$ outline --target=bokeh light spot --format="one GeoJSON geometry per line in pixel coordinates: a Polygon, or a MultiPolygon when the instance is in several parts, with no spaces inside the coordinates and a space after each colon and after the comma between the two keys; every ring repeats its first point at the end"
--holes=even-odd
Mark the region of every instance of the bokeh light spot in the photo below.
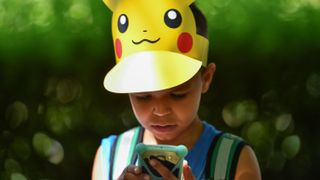
{"type": "Polygon", "coordinates": [[[24,121],[28,119],[28,109],[26,105],[22,102],[18,101],[15,101],[15,102],[8,106],[6,113],[6,118],[9,123],[10,127],[14,129],[21,125],[24,121]]]}
{"type": "Polygon", "coordinates": [[[65,123],[65,119],[70,117],[66,116],[68,115],[62,114],[59,110],[59,108],[55,107],[48,107],[46,115],[46,124],[49,129],[56,134],[60,134],[59,135],[63,134],[67,131],[67,127],[65,123]]]}
{"type": "Polygon", "coordinates": [[[10,177],[10,180],[27,180],[27,179],[23,174],[19,173],[12,173],[10,177]]]}
{"type": "Polygon", "coordinates": [[[230,0],[213,0],[214,7],[215,6],[221,8],[225,8],[230,4],[230,0]]]}
{"type": "Polygon", "coordinates": [[[32,9],[31,7],[29,18],[31,22],[35,25],[43,27],[46,27],[52,24],[54,20],[54,16],[55,17],[52,5],[52,1],[50,0],[42,1],[44,0],[32,0],[32,9]]]}
{"type": "Polygon", "coordinates": [[[320,97],[320,74],[318,73],[312,73],[312,75],[311,73],[307,79],[306,84],[306,88],[308,93],[315,98],[316,98],[320,97]]]}
{"type": "Polygon", "coordinates": [[[49,162],[53,163],[51,164],[56,164],[56,165],[61,163],[64,157],[64,151],[63,147],[60,142],[59,142],[55,140],[52,141],[52,146],[50,148],[50,152],[48,158],[49,162]]]}
{"type": "Polygon", "coordinates": [[[45,134],[41,132],[37,132],[33,137],[32,143],[33,145],[33,147],[39,156],[45,157],[49,155],[50,153],[50,149],[52,145],[52,142],[50,137],[49,137],[45,134]]]}
{"type": "Polygon", "coordinates": [[[227,105],[223,108],[222,115],[225,122],[228,126],[235,128],[240,126],[244,123],[249,121],[253,121],[256,118],[257,114],[257,106],[255,102],[251,100],[243,100],[245,101],[241,101],[233,102],[227,105]]]}
{"type": "Polygon", "coordinates": [[[45,90],[44,95],[49,97],[50,96],[54,96],[56,95],[56,91],[57,85],[59,80],[58,79],[54,77],[50,77],[47,81],[46,87],[45,90]]]}
{"type": "Polygon", "coordinates": [[[277,117],[275,123],[275,128],[279,131],[284,131],[288,129],[293,120],[292,119],[292,115],[288,113],[284,113],[286,114],[282,114],[277,117]]]}
{"type": "Polygon", "coordinates": [[[299,153],[301,145],[301,141],[299,136],[295,135],[292,135],[285,138],[282,143],[282,151],[287,159],[291,159],[293,158],[299,153]]]}
{"type": "Polygon", "coordinates": [[[42,157],[47,159],[50,163],[54,164],[58,165],[57,164],[61,163],[64,157],[64,151],[63,147],[60,142],[57,141],[51,138],[47,135],[41,132],[37,132],[33,137],[33,146],[38,155],[42,157]]]}
{"type": "Polygon", "coordinates": [[[77,127],[81,126],[81,125],[83,118],[82,106],[78,106],[73,104],[68,104],[70,105],[52,105],[48,106],[45,115],[45,121],[48,128],[54,133],[58,135],[62,135],[77,127]]]}
{"type": "Polygon", "coordinates": [[[3,6],[1,2],[0,3],[0,28],[4,28],[5,25],[6,11],[5,7],[3,6]]]}
{"type": "Polygon", "coordinates": [[[14,159],[13,159],[9,158],[11,159],[6,159],[4,163],[4,167],[7,173],[8,171],[9,175],[10,173],[21,172],[22,170],[22,168],[20,164],[14,159]]]}
{"type": "Polygon", "coordinates": [[[81,93],[81,88],[82,90],[80,83],[72,79],[71,79],[65,78],[67,79],[62,79],[57,83],[56,90],[57,99],[62,103],[68,103],[74,100],[78,97],[79,97],[81,93]]]}
{"type": "Polygon", "coordinates": [[[16,137],[14,141],[11,145],[11,147],[16,156],[23,160],[27,160],[30,157],[31,153],[31,148],[27,140],[27,139],[20,137],[16,137]]]}
{"type": "Polygon", "coordinates": [[[74,1],[70,8],[68,12],[68,16],[75,20],[82,21],[88,23],[92,23],[93,20],[90,6],[84,1],[80,2],[78,1],[74,1]]]}
{"type": "Polygon", "coordinates": [[[286,160],[283,154],[283,153],[277,151],[273,153],[272,153],[270,158],[268,162],[268,169],[272,170],[273,171],[278,172],[282,170],[285,164],[286,160]]]}
{"type": "Polygon", "coordinates": [[[318,0],[306,0],[306,3],[310,6],[316,9],[320,9],[320,1],[318,0]]]}
{"type": "Polygon", "coordinates": [[[288,13],[294,13],[298,11],[299,9],[300,8],[301,8],[303,4],[303,0],[281,0],[280,3],[280,8],[281,6],[283,10],[288,13]]]}
{"type": "Polygon", "coordinates": [[[294,20],[300,17],[303,17],[300,15],[303,15],[300,10],[304,8],[306,3],[305,4],[304,0],[283,0],[279,2],[280,11],[278,11],[278,15],[282,20],[289,21],[294,20]]]}
{"type": "Polygon", "coordinates": [[[251,123],[248,128],[247,133],[248,140],[252,145],[259,144],[260,144],[260,142],[265,140],[268,139],[268,128],[266,124],[260,121],[256,121],[256,122],[251,123]]]}

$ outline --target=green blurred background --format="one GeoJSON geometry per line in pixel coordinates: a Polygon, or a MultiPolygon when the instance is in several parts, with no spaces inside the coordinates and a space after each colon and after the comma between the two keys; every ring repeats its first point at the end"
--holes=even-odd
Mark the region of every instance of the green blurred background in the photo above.
{"type": "MultiPolygon", "coordinates": [[[[103,88],[103,77],[114,64],[114,55],[110,27],[111,13],[100,0],[0,0],[0,180],[51,179],[89,179],[94,156],[101,138],[113,133],[118,133],[137,124],[132,112],[126,95],[111,94],[103,88]]],[[[217,64],[217,70],[210,92],[203,96],[200,112],[201,118],[215,124],[219,129],[229,131],[241,136],[249,142],[256,151],[264,179],[310,179],[317,176],[317,169],[320,165],[319,121],[320,117],[320,0],[197,0],[197,4],[206,16],[209,24],[210,48],[209,59],[217,64]]]]}

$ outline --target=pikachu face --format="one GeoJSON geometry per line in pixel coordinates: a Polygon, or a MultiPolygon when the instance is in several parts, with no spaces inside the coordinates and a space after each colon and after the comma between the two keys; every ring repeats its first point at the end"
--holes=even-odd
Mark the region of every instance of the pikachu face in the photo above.
{"type": "Polygon", "coordinates": [[[106,89],[115,92],[131,92],[154,91],[172,87],[192,77],[201,66],[206,66],[207,61],[208,41],[205,37],[197,34],[195,20],[190,5],[196,0],[103,0],[113,13],[112,18],[112,33],[116,60],[117,64],[107,75],[104,82],[106,89]],[[163,78],[168,75],[177,77],[177,79],[171,78],[163,78]],[[182,68],[181,72],[177,72],[177,67],[182,68]],[[142,70],[145,74],[141,73],[142,70]]]}
{"type": "Polygon", "coordinates": [[[114,43],[116,58],[118,63],[123,58],[131,54],[142,51],[151,50],[157,50],[170,51],[184,54],[199,59],[199,48],[202,48],[196,43],[203,43],[202,37],[196,33],[196,26],[193,14],[189,6],[194,0],[103,0],[113,12],[112,21],[112,32],[114,43]]]}

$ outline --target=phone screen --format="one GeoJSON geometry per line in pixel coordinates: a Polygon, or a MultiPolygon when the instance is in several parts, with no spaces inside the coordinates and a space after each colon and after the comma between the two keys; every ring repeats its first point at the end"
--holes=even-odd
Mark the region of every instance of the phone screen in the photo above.
{"type": "Polygon", "coordinates": [[[140,143],[136,145],[136,152],[137,152],[139,156],[138,165],[142,168],[142,172],[150,175],[151,179],[158,180],[162,180],[162,178],[160,174],[150,165],[150,160],[155,159],[157,160],[170,170],[178,179],[180,179],[182,171],[182,165],[184,158],[187,154],[188,151],[186,147],[182,145],[177,146],[167,145],[148,145],[140,143]]]}
{"type": "MultiPolygon", "coordinates": [[[[160,177],[162,176],[150,165],[149,160],[154,159],[158,160],[160,162],[165,166],[178,178],[179,176],[180,169],[178,168],[174,169],[177,164],[179,161],[179,157],[175,152],[153,151],[146,151],[142,156],[144,163],[145,164],[147,165],[149,169],[155,176],[160,177]]],[[[146,167],[142,166],[142,171],[145,173],[147,173],[146,167]]]]}

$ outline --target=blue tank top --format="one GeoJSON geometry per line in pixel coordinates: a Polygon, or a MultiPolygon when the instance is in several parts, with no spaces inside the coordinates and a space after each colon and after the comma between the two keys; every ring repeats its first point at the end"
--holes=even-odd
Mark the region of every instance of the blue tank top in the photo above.
{"type": "MultiPolygon", "coordinates": [[[[200,137],[189,152],[188,153],[185,159],[189,162],[188,163],[192,170],[193,174],[194,175],[196,179],[205,179],[205,169],[207,157],[208,152],[212,141],[215,136],[222,133],[213,126],[204,121],[203,120],[204,129],[200,137]]],[[[106,172],[106,177],[109,177],[110,162],[111,148],[116,138],[116,135],[112,135],[107,138],[102,139],[102,144],[101,142],[102,150],[103,164],[105,167],[106,172]]]]}
{"type": "Polygon", "coordinates": [[[192,148],[188,153],[185,159],[189,162],[188,163],[192,170],[193,174],[194,175],[196,179],[205,179],[205,169],[207,157],[208,152],[213,138],[221,132],[219,131],[213,126],[204,121],[203,120],[204,130],[200,137],[192,148]]]}

